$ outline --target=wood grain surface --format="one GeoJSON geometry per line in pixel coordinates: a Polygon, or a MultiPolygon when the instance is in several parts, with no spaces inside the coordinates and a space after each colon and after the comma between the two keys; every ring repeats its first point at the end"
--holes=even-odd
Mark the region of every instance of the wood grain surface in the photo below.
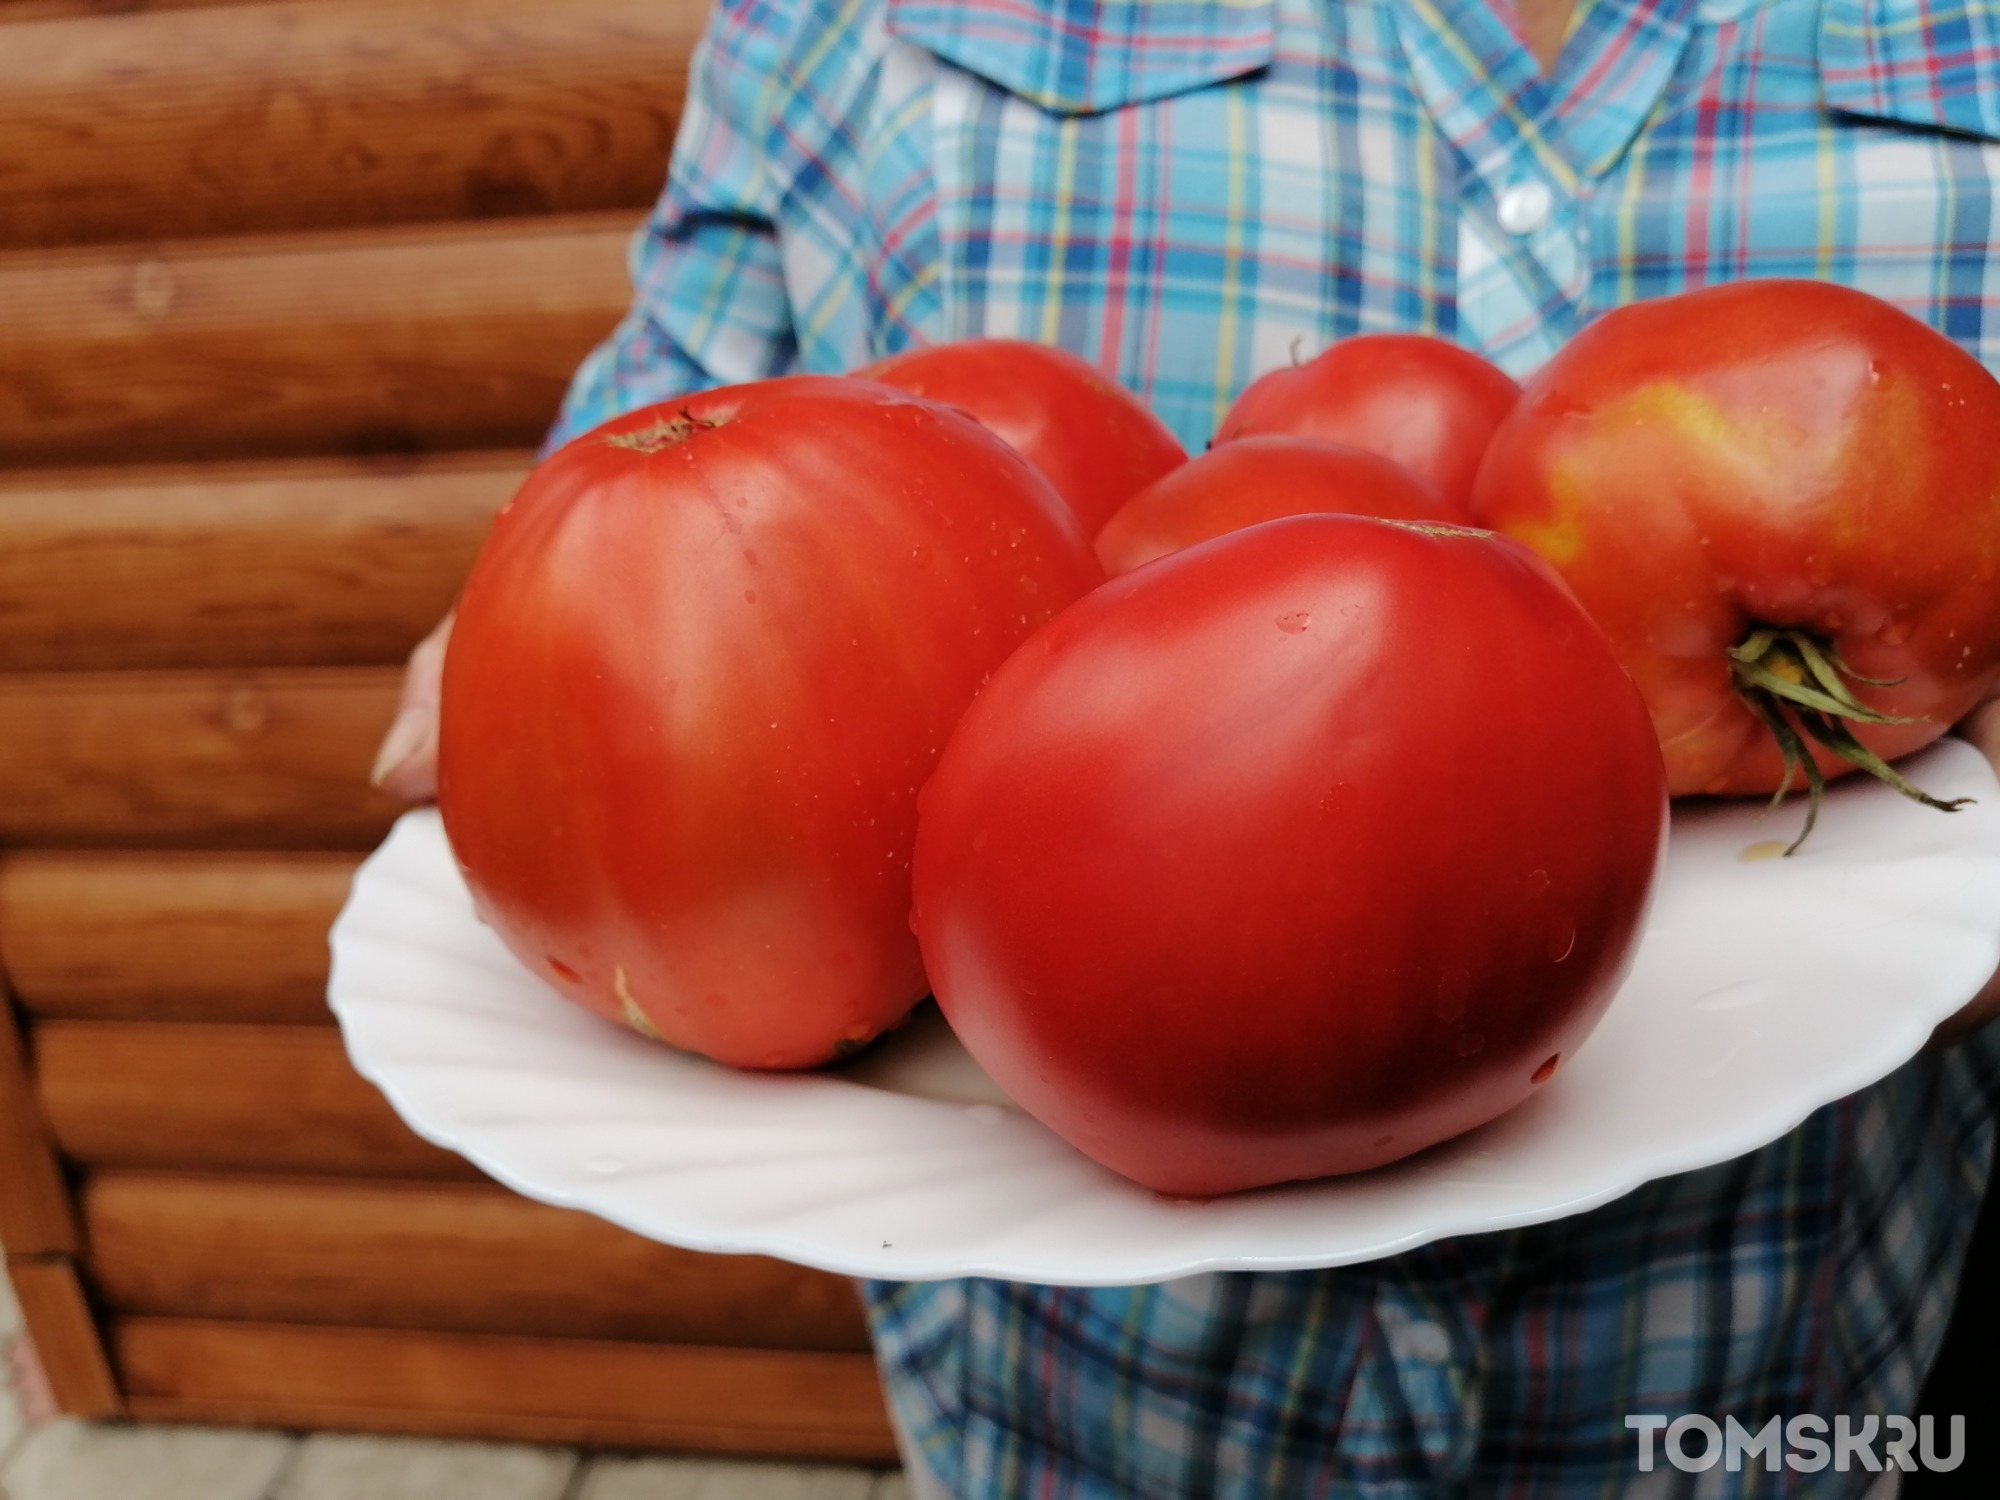
{"type": "Polygon", "coordinates": [[[873,1360],[860,1354],[735,1349],[131,1317],[112,1320],[108,1338],[136,1418],[367,1430],[893,1462],[895,1450],[873,1360]]]}
{"type": "Polygon", "coordinates": [[[328,931],[348,893],[358,856],[334,852],[148,852],[23,850],[0,856],[0,949],[20,1008],[40,1018],[327,1024],[328,931]]]}
{"type": "Polygon", "coordinates": [[[67,1183],[55,1153],[55,1143],[37,1105],[26,1049],[15,1010],[8,998],[4,973],[0,973],[0,1243],[15,1255],[71,1255],[80,1247],[79,1230],[67,1183]]]}
{"type": "Polygon", "coordinates": [[[704,1255],[655,1243],[585,1213],[544,1206],[493,1186],[104,1172],[89,1178],[81,1194],[91,1280],[108,1309],[120,1313],[866,1353],[870,1345],[855,1289],[848,1279],[760,1257],[704,1255]]]}
{"type": "Polygon", "coordinates": [[[379,842],[401,807],[366,784],[372,761],[397,701],[402,671],[387,667],[119,673],[31,673],[0,676],[0,843],[19,846],[369,849],[379,842]]]}
{"type": "Polygon", "coordinates": [[[530,455],[512,452],[378,460],[305,460],[154,468],[18,471],[0,476],[0,671],[120,669],[172,666],[399,663],[453,602],[493,516],[526,474],[530,455]]]}
{"type": "Polygon", "coordinates": [[[540,443],[578,361],[611,329],[630,301],[624,249],[637,217],[619,213],[58,251],[0,253],[0,467],[524,447],[540,443]]]}
{"type": "Polygon", "coordinates": [[[0,23],[13,19],[0,52],[0,246],[39,246],[646,207],[660,190],[687,83],[687,56],[707,17],[706,0],[268,0],[268,4],[145,8],[123,14],[44,12],[0,5],[0,23]]]}
{"type": "Polygon", "coordinates": [[[466,1160],[411,1134],[376,1088],[352,1071],[337,1030],[329,1027],[70,1021],[47,1021],[30,1031],[35,1083],[49,1130],[64,1157],[90,1167],[460,1180],[484,1180],[466,1160]]]}
{"type": "Polygon", "coordinates": [[[24,21],[87,16],[120,16],[138,13],[197,8],[258,5],[267,0],[0,0],[0,24],[24,21]]]}

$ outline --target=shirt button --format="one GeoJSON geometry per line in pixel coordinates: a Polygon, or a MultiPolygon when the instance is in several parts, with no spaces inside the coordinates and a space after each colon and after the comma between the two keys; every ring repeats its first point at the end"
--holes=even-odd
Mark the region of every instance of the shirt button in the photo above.
{"type": "Polygon", "coordinates": [[[1548,221],[1553,205],[1552,193],[1541,181],[1530,180],[1509,188],[1500,195],[1497,206],[1498,220],[1503,229],[1514,235],[1526,235],[1542,228],[1548,221]]]}

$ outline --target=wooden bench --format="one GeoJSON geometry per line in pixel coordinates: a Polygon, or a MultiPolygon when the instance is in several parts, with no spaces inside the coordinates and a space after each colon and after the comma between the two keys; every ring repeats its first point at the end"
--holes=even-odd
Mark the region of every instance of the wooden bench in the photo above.
{"type": "Polygon", "coordinates": [[[494,511],[518,481],[576,362],[625,308],[624,242],[661,183],[703,0],[0,0],[0,955],[8,1001],[0,1036],[0,1239],[38,1352],[64,1409],[87,1416],[323,1427],[879,1460],[894,1453],[854,1292],[844,1280],[757,1258],[696,1256],[513,1195],[409,1132],[348,1065],[325,1002],[326,933],[356,863],[398,811],[365,782],[410,647],[447,607],[494,511]]]}

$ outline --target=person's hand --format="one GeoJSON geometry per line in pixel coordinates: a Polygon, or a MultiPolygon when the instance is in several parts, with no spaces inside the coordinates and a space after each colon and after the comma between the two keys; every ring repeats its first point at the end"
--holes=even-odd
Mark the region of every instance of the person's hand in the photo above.
{"type": "Polygon", "coordinates": [[[454,616],[450,612],[414,650],[407,664],[398,711],[380,747],[371,776],[372,784],[392,797],[411,802],[429,801],[436,795],[436,767],[440,690],[444,655],[454,616]]]}
{"type": "MultiPolygon", "coordinates": [[[[1951,1046],[1988,1022],[2000,1017],[2000,971],[1996,973],[1970,1003],[1940,1025],[1933,1034],[1930,1043],[1932,1047],[1951,1046]]],[[[2000,694],[1983,704],[1958,725],[1955,732],[1978,748],[2000,772],[2000,694]]]]}

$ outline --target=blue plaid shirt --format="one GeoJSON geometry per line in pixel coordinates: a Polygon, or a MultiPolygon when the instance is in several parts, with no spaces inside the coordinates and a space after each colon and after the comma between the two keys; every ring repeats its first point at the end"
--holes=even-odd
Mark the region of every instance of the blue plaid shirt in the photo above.
{"type": "MultiPolygon", "coordinates": [[[[634,250],[635,307],[579,373],[554,439],[685,389],[797,370],[839,371],[915,344],[986,334],[1059,342],[1111,370],[1197,449],[1233,396],[1257,374],[1358,330],[1415,329],[1456,338],[1521,374],[1601,309],[1725,279],[1795,274],[1844,281],[1893,300],[2000,366],[2000,263],[1990,253],[2000,152],[2000,4],[1993,0],[1583,0],[1556,68],[1545,79],[1501,10],[1481,0],[722,0],[700,59],[668,187],[634,250]]],[[[984,1281],[868,1286],[878,1350],[898,1420],[942,1483],[960,1497],[1568,1496],[1861,1493],[1871,1473],[1639,1470],[1627,1413],[1734,1415],[1753,1431],[1770,1416],[1908,1413],[1943,1329],[1992,1152],[2000,1027],[1953,1052],[1922,1057],[1748,1158],[1648,1186],[1601,1210],[1549,1226],[1443,1242],[1371,1266],[1316,1273],[1221,1275],[1128,1290],[1066,1290],[984,1281]]]]}

